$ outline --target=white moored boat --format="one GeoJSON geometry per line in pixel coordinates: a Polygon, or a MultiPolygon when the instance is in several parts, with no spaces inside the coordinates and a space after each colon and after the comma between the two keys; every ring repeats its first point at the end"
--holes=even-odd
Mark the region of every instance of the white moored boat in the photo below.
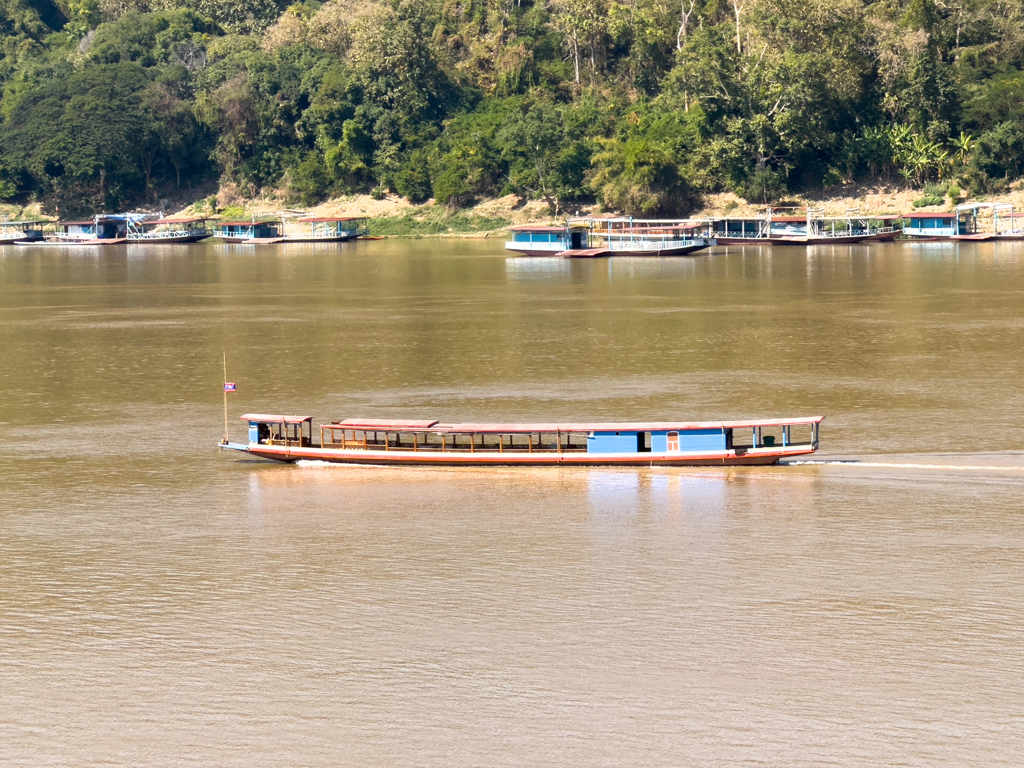
{"type": "Polygon", "coordinates": [[[569,219],[565,226],[522,225],[509,227],[514,239],[505,243],[505,248],[529,256],[551,255],[569,258],[602,257],[617,255],[628,256],[680,256],[703,250],[716,244],[716,239],[705,235],[706,223],[672,219],[635,219],[631,217],[585,217],[569,219]]]}
{"type": "Polygon", "coordinates": [[[156,244],[193,243],[211,237],[213,233],[206,227],[206,219],[199,217],[172,217],[164,218],[160,217],[155,219],[129,219],[126,235],[129,244],[156,244]]]}

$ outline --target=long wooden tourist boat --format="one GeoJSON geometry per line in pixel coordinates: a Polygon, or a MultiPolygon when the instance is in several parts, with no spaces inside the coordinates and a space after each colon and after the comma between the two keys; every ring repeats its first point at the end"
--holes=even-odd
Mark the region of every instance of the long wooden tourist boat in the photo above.
{"type": "Polygon", "coordinates": [[[703,250],[716,244],[715,239],[704,234],[704,223],[683,220],[635,219],[631,217],[583,217],[569,219],[564,226],[522,225],[510,228],[514,239],[505,243],[505,249],[529,256],[557,256],[567,258],[588,258],[614,256],[683,256],[703,250]]]}
{"type": "Polygon", "coordinates": [[[631,217],[592,217],[588,219],[569,219],[569,225],[588,223],[589,227],[587,253],[570,251],[562,255],[573,256],[602,256],[607,255],[640,256],[682,256],[704,250],[716,244],[716,240],[704,233],[705,225],[701,222],[665,219],[635,219],[631,217]]]}
{"type": "Polygon", "coordinates": [[[201,217],[159,217],[155,219],[129,219],[126,234],[128,244],[163,244],[194,243],[210,237],[214,234],[206,226],[206,219],[201,217]]]}
{"type": "Polygon", "coordinates": [[[798,215],[780,215],[777,208],[767,208],[762,215],[751,217],[721,217],[707,220],[708,231],[721,245],[811,245],[830,244],[834,245],[893,240],[901,231],[897,225],[900,215],[863,215],[856,209],[849,209],[843,217],[825,217],[821,209],[806,209],[805,213],[798,215]]]}
{"type": "Polygon", "coordinates": [[[283,242],[278,223],[274,221],[260,221],[254,219],[250,221],[231,221],[215,222],[214,227],[214,236],[228,243],[245,244],[271,244],[283,242]]]}
{"type": "Polygon", "coordinates": [[[282,216],[282,228],[283,236],[281,242],[294,243],[341,242],[353,240],[367,233],[365,217],[300,217],[292,219],[286,219],[282,216]]]}
{"type": "Polygon", "coordinates": [[[220,447],[283,462],[306,460],[348,464],[454,466],[589,466],[608,465],[631,466],[678,466],[765,465],[817,451],[822,417],[721,422],[582,423],[490,424],[460,423],[445,424],[432,420],[391,420],[351,419],[319,425],[319,441],[314,440],[312,416],[245,414],[241,418],[248,426],[248,443],[221,442],[220,447]]]}
{"type": "Polygon", "coordinates": [[[133,214],[98,214],[90,220],[58,222],[55,226],[55,233],[46,234],[43,239],[25,240],[18,240],[16,244],[36,246],[89,246],[118,245],[126,243],[128,223],[133,214]]]}
{"type": "Polygon", "coordinates": [[[13,244],[23,242],[35,242],[44,240],[43,227],[45,222],[39,221],[13,221],[5,220],[0,222],[0,245],[13,244]]]}
{"type": "Polygon", "coordinates": [[[978,203],[959,204],[954,212],[913,212],[903,216],[905,222],[902,230],[904,238],[917,240],[984,241],[996,238],[996,232],[982,229],[979,223],[979,210],[987,208],[993,208],[992,204],[978,203]]]}
{"type": "Polygon", "coordinates": [[[993,224],[994,240],[1024,240],[1024,212],[1015,211],[1013,204],[995,204],[993,208],[993,224]]]}

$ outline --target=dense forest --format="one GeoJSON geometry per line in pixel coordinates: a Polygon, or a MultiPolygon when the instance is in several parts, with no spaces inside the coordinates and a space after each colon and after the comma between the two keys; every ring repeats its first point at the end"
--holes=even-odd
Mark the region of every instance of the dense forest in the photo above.
{"type": "Polygon", "coordinates": [[[458,208],[488,196],[511,193],[547,201],[554,212],[583,197],[636,214],[686,214],[707,191],[731,190],[750,201],[768,202],[795,191],[873,180],[956,184],[974,193],[999,191],[1021,175],[1024,158],[1024,6],[1004,0],[674,0],[332,0],[289,5],[273,0],[0,0],[4,38],[0,61],[0,200],[42,203],[45,210],[68,214],[122,208],[223,186],[243,198],[274,191],[305,205],[347,192],[392,193],[458,208]]]}

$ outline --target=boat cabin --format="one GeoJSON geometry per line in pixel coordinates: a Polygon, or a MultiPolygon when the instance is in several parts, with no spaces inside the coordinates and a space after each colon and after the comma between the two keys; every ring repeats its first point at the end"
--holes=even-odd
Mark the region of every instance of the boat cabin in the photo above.
{"type": "Polygon", "coordinates": [[[25,241],[41,241],[44,239],[43,228],[45,222],[41,221],[0,221],[0,242],[12,242],[16,240],[25,241]]]}
{"type": "Polygon", "coordinates": [[[589,227],[581,224],[571,225],[563,226],[519,225],[508,228],[512,235],[512,240],[505,243],[505,248],[526,255],[551,255],[570,250],[577,250],[587,248],[589,227]]]}
{"type": "Polygon", "coordinates": [[[98,215],[92,220],[60,222],[56,225],[58,232],[68,239],[79,239],[86,240],[95,239],[100,240],[125,238],[129,222],[126,217],[113,215],[98,215]]]}
{"type": "Polygon", "coordinates": [[[234,222],[217,222],[214,227],[216,235],[226,239],[238,240],[272,238],[280,237],[278,224],[273,221],[236,221],[234,222]]]}
{"type": "Polygon", "coordinates": [[[240,418],[248,423],[249,442],[255,444],[300,447],[309,447],[312,443],[312,416],[293,416],[258,414],[245,414],[240,418]]]}
{"type": "MultiPolygon", "coordinates": [[[[293,220],[298,226],[298,230],[295,234],[296,238],[316,240],[345,240],[354,239],[366,233],[365,225],[366,217],[301,217],[293,220]]],[[[292,237],[292,233],[286,231],[286,236],[292,237]]]]}
{"type": "MultiPolygon", "coordinates": [[[[820,417],[813,417],[782,422],[764,421],[673,424],[442,424],[436,421],[395,421],[351,419],[320,426],[321,446],[326,449],[356,450],[515,453],[656,454],[671,453],[716,454],[724,451],[817,444],[820,417]]],[[[258,442],[254,437],[252,416],[250,420],[250,442],[258,442]]],[[[269,421],[286,417],[261,417],[269,421]]]]}
{"type": "Polygon", "coordinates": [[[139,222],[138,226],[143,232],[178,233],[206,233],[206,219],[202,217],[169,217],[139,222]]]}
{"type": "Polygon", "coordinates": [[[1003,237],[1012,237],[1018,240],[1024,233],[1024,212],[1019,211],[1015,212],[1012,205],[1006,204],[1007,205],[995,206],[996,209],[994,217],[994,231],[996,235],[1003,237]]]}
{"type": "Polygon", "coordinates": [[[959,209],[955,212],[916,212],[902,215],[905,222],[903,228],[903,234],[908,237],[925,238],[945,238],[977,234],[977,209],[969,208],[963,210],[959,209]]]}
{"type": "Polygon", "coordinates": [[[695,242],[705,227],[703,222],[679,220],[645,219],[635,219],[631,217],[596,217],[591,220],[591,246],[605,248],[610,252],[620,251],[627,252],[669,250],[673,247],[695,242]]]}
{"type": "Polygon", "coordinates": [[[741,218],[727,218],[710,219],[708,223],[711,236],[725,240],[734,239],[766,239],[768,235],[768,229],[766,221],[763,217],[741,218]]]}

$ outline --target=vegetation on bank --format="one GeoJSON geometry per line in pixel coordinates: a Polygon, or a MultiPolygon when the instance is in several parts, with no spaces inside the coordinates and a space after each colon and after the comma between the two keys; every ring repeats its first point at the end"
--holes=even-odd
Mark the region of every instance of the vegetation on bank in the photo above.
{"type": "Polygon", "coordinates": [[[371,217],[367,222],[370,236],[429,236],[493,232],[505,228],[511,223],[509,219],[501,216],[481,215],[465,211],[450,211],[436,206],[424,213],[406,214],[400,217],[394,216],[371,217]]]}
{"type": "MultiPolygon", "coordinates": [[[[21,204],[38,200],[46,212],[69,216],[227,190],[238,192],[220,205],[237,206],[268,191],[305,206],[339,194],[394,192],[417,203],[432,198],[451,213],[486,197],[509,194],[541,200],[559,214],[581,199],[638,215],[686,215],[710,192],[731,191],[749,201],[770,202],[806,190],[875,179],[933,186],[928,199],[1000,193],[1024,171],[1024,18],[1018,7],[993,0],[683,0],[677,5],[650,0],[313,0],[291,5],[273,0],[14,0],[2,5],[3,41],[0,57],[0,200],[21,204]]],[[[374,225],[409,230],[473,226],[450,214],[447,223],[419,216],[374,225]]]]}

